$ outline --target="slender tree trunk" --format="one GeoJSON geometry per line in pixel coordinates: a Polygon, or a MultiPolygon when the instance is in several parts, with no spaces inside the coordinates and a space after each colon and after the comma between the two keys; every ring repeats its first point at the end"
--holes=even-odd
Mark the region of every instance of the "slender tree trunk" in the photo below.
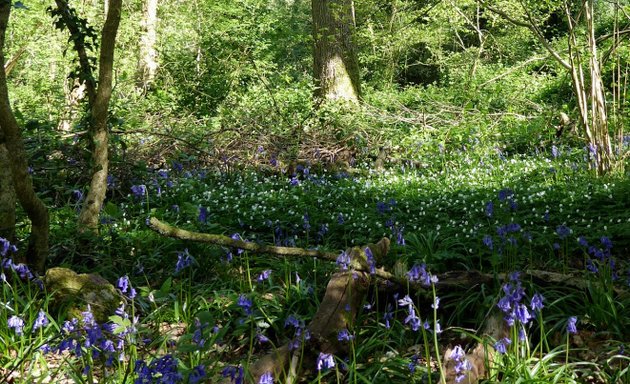
{"type": "Polygon", "coordinates": [[[360,96],[360,87],[359,68],[356,47],[354,40],[355,23],[354,18],[354,8],[352,0],[312,0],[312,8],[314,47],[314,74],[316,85],[316,97],[333,100],[343,99],[357,103],[360,96]]]}
{"type": "MultiPolygon", "coordinates": [[[[48,211],[43,203],[36,195],[34,191],[31,178],[28,172],[28,166],[25,149],[20,130],[10,106],[5,70],[0,70],[0,126],[2,130],[9,158],[13,184],[18,200],[26,212],[32,224],[30,237],[25,259],[29,265],[39,272],[43,272],[48,253],[49,223],[48,211]]],[[[11,0],[0,0],[0,63],[4,64],[5,60],[4,53],[5,36],[11,8],[11,0]]]]}
{"type": "Polygon", "coordinates": [[[598,59],[597,44],[594,32],[595,28],[593,20],[593,1],[586,0],[581,4],[587,32],[588,61],[583,58],[579,47],[577,25],[580,20],[574,20],[568,3],[565,2],[565,10],[569,28],[569,35],[568,39],[570,71],[575,95],[576,95],[580,121],[588,139],[589,151],[593,165],[598,174],[602,175],[612,170],[614,163],[614,155],[608,130],[608,121],[605,97],[601,75],[601,66],[598,59]],[[585,66],[588,71],[588,79],[585,73],[585,66]],[[590,77],[590,84],[586,83],[590,77]]]}
{"type": "Polygon", "coordinates": [[[109,0],[108,11],[101,35],[101,46],[100,50],[98,86],[91,108],[91,121],[89,132],[93,143],[92,162],[93,166],[90,187],[78,220],[80,230],[98,231],[99,216],[105,196],[107,188],[108,160],[108,128],[107,124],[109,101],[111,97],[112,89],[113,67],[115,42],[121,15],[121,0],[109,0]]]}
{"type": "Polygon", "coordinates": [[[155,47],[157,39],[156,29],[157,21],[158,0],[145,0],[143,4],[143,18],[141,26],[142,30],[142,34],[140,39],[139,56],[136,78],[136,88],[144,93],[151,88],[155,78],[158,66],[157,59],[157,53],[155,47]]]}
{"type": "Polygon", "coordinates": [[[604,174],[613,169],[614,155],[609,134],[606,101],[601,74],[601,68],[598,57],[597,46],[595,35],[595,26],[593,20],[594,6],[592,0],[587,0],[584,7],[588,33],[589,62],[589,66],[591,81],[591,126],[595,136],[591,143],[596,147],[596,151],[595,155],[597,170],[599,174],[604,174]]]}

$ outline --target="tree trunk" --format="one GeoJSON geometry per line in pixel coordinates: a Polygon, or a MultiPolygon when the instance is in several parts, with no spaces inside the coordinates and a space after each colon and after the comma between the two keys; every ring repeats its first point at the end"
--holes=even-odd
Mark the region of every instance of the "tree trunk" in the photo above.
{"type": "MultiPolygon", "coordinates": [[[[42,202],[36,195],[34,191],[31,178],[28,172],[28,166],[25,149],[20,130],[10,106],[5,70],[0,70],[0,129],[2,129],[9,158],[13,184],[18,199],[31,221],[32,227],[26,255],[26,261],[35,271],[43,272],[45,263],[49,250],[48,246],[49,230],[49,218],[47,209],[42,202]]],[[[5,36],[11,8],[11,1],[0,1],[0,63],[4,64],[5,60],[4,53],[5,36]]]]}
{"type": "Polygon", "coordinates": [[[143,19],[141,24],[142,34],[140,40],[140,44],[138,65],[136,77],[136,88],[142,92],[145,92],[150,89],[154,81],[158,67],[157,58],[157,53],[155,49],[155,45],[157,40],[156,30],[157,18],[158,0],[145,0],[143,4],[143,19]]]}
{"type": "Polygon", "coordinates": [[[355,27],[353,0],[312,0],[313,35],[314,41],[314,73],[316,89],[316,97],[332,100],[347,100],[353,102],[357,102],[360,96],[360,88],[359,69],[356,46],[353,40],[355,27]]]}
{"type": "Polygon", "coordinates": [[[8,151],[4,143],[4,136],[0,128],[0,237],[7,239],[12,243],[15,243],[16,206],[16,199],[15,190],[13,186],[9,155],[8,151]]]}
{"type": "Polygon", "coordinates": [[[90,187],[79,217],[79,228],[83,230],[98,231],[99,216],[105,196],[107,188],[108,160],[108,128],[107,123],[109,102],[112,91],[113,66],[115,42],[121,15],[121,0],[110,0],[104,26],[101,35],[101,46],[100,50],[98,86],[91,108],[91,121],[89,132],[93,143],[92,162],[93,166],[90,187]]]}

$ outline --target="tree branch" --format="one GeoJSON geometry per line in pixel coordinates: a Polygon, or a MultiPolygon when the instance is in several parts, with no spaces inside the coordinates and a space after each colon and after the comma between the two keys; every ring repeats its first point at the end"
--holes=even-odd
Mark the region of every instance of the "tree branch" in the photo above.
{"type": "Polygon", "coordinates": [[[199,233],[186,230],[172,226],[162,222],[155,217],[151,217],[149,221],[149,227],[164,236],[186,240],[208,243],[233,248],[237,248],[249,251],[253,253],[262,253],[273,254],[281,256],[313,257],[333,261],[337,259],[339,254],[316,250],[309,250],[300,248],[288,247],[272,246],[239,240],[223,235],[199,233]]]}
{"type": "Polygon", "coordinates": [[[538,40],[552,56],[555,60],[565,68],[568,70],[572,69],[570,63],[563,59],[557,51],[551,47],[550,43],[546,40],[538,28],[533,24],[532,20],[531,15],[528,14],[528,22],[521,21],[514,18],[510,16],[505,12],[499,9],[490,6],[487,2],[482,0],[482,4],[489,10],[494,13],[500,16],[512,24],[526,28],[530,30],[538,40]]]}

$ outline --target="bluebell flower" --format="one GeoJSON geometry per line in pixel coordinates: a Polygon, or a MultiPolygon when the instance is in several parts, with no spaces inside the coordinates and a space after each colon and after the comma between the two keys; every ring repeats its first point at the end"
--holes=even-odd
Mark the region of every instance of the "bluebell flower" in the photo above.
{"type": "MultiPolygon", "coordinates": [[[[235,233],[230,236],[233,240],[244,241],[245,241],[241,236],[239,233],[235,233]]],[[[236,251],[237,255],[241,255],[244,251],[245,250],[241,248],[237,248],[236,251]]]]}
{"type": "Polygon", "coordinates": [[[483,244],[491,250],[493,250],[493,241],[491,236],[489,235],[485,235],[482,240],[483,244]]]}
{"type": "Polygon", "coordinates": [[[441,326],[440,324],[440,320],[438,320],[435,324],[435,330],[436,334],[441,334],[442,332],[441,326]]]}
{"type": "Polygon", "coordinates": [[[590,143],[588,145],[588,151],[591,156],[595,159],[596,159],[597,155],[597,149],[594,144],[590,143]]]}
{"type": "Polygon", "coordinates": [[[328,233],[329,229],[328,224],[321,224],[319,228],[318,235],[321,238],[323,238],[324,235],[328,233]]]}
{"type": "Polygon", "coordinates": [[[241,294],[238,299],[237,301],[237,305],[242,308],[246,315],[250,315],[253,313],[252,308],[253,304],[251,300],[246,297],[246,296],[241,294]]]}
{"type": "Polygon", "coordinates": [[[512,308],[510,296],[505,296],[500,299],[499,300],[497,306],[502,312],[506,313],[510,312],[511,308],[512,308]]]}
{"type": "Polygon", "coordinates": [[[410,372],[410,374],[413,374],[415,372],[416,368],[416,367],[419,363],[419,358],[417,355],[413,355],[410,359],[410,361],[408,365],[408,368],[410,372]]]}
{"type": "Polygon", "coordinates": [[[587,261],[586,266],[586,268],[589,272],[594,273],[598,273],[598,267],[594,264],[593,260],[589,258],[587,261]]]}
{"type": "Polygon", "coordinates": [[[343,329],[338,332],[338,337],[336,338],[340,341],[350,341],[354,339],[354,335],[352,335],[347,329],[343,329]]]}
{"type": "Polygon", "coordinates": [[[408,278],[411,282],[420,282],[423,286],[428,287],[433,283],[437,283],[438,279],[437,276],[429,274],[426,269],[426,264],[422,263],[424,264],[419,265],[415,264],[407,274],[408,278]]]}
{"type": "Polygon", "coordinates": [[[397,244],[400,245],[405,246],[405,240],[403,235],[404,229],[404,227],[402,226],[398,228],[397,228],[396,232],[397,244]]]}
{"type": "Polygon", "coordinates": [[[40,310],[36,319],[33,325],[32,330],[33,331],[46,326],[50,323],[45,312],[44,311],[40,309],[40,310]]]}
{"type": "Polygon", "coordinates": [[[258,382],[258,384],[273,384],[274,382],[273,376],[271,372],[265,372],[260,378],[258,382]]]}
{"type": "Polygon", "coordinates": [[[435,296],[434,301],[434,303],[430,305],[433,309],[437,309],[439,308],[440,298],[437,296],[435,296]]]}
{"type": "Polygon", "coordinates": [[[579,237],[578,238],[578,242],[580,246],[584,247],[588,247],[589,245],[587,240],[582,236],[581,236],[579,237]]]}
{"type": "Polygon", "coordinates": [[[342,271],[347,271],[349,266],[351,262],[351,258],[349,254],[345,251],[344,251],[337,257],[336,262],[337,266],[339,266],[342,271]]]}
{"type": "Polygon", "coordinates": [[[572,334],[576,334],[577,332],[576,323],[577,325],[577,317],[573,316],[570,316],[567,322],[567,332],[572,334]]]}
{"type": "Polygon", "coordinates": [[[317,370],[320,371],[333,368],[335,367],[335,364],[334,359],[332,354],[329,354],[321,352],[320,353],[317,360],[317,370]]]}
{"type": "Polygon", "coordinates": [[[132,287],[130,281],[129,283],[129,278],[126,274],[125,276],[120,277],[116,283],[116,285],[121,292],[125,294],[128,298],[133,299],[135,298],[137,294],[136,290],[132,287]]]}
{"type": "Polygon", "coordinates": [[[507,352],[507,346],[511,344],[511,340],[508,338],[501,338],[503,339],[498,340],[494,345],[495,350],[501,354],[506,354],[507,352]]]}
{"type": "Polygon", "coordinates": [[[571,229],[564,225],[561,225],[556,228],[556,232],[560,239],[562,240],[566,238],[571,234],[571,229]]]}
{"type": "Polygon", "coordinates": [[[22,335],[23,333],[24,321],[21,317],[14,315],[8,319],[7,324],[9,329],[14,329],[15,333],[18,335],[22,335]]]}
{"type": "Polygon", "coordinates": [[[491,217],[492,217],[494,210],[494,205],[492,201],[488,201],[485,206],[485,212],[486,216],[491,217]]]}
{"type": "Polygon", "coordinates": [[[75,201],[77,202],[81,202],[83,199],[83,195],[82,191],[78,190],[73,190],[72,193],[72,195],[75,201]]]}
{"type": "Polygon", "coordinates": [[[600,239],[600,241],[603,247],[607,250],[608,250],[612,249],[613,245],[612,241],[607,237],[606,236],[602,236],[600,239]]]}
{"type": "Polygon", "coordinates": [[[147,192],[146,185],[142,184],[140,185],[133,185],[131,188],[131,190],[133,194],[136,198],[141,198],[145,196],[147,192]]]}
{"type": "Polygon", "coordinates": [[[375,266],[376,262],[372,252],[370,248],[366,247],[364,250],[366,256],[366,260],[369,268],[370,274],[372,274],[372,275],[376,273],[376,269],[375,266]]]}
{"type": "Polygon", "coordinates": [[[204,206],[200,206],[199,209],[198,221],[205,224],[206,222],[207,224],[208,209],[205,207],[204,206]]]}
{"type": "Polygon", "coordinates": [[[402,299],[398,300],[398,304],[401,306],[409,306],[409,307],[413,306],[413,302],[409,295],[405,295],[402,299]]]}
{"type": "Polygon", "coordinates": [[[86,310],[82,312],[81,311],[82,323],[84,327],[90,327],[96,325],[96,321],[92,312],[90,304],[88,304],[86,310]]]}
{"type": "Polygon", "coordinates": [[[5,257],[9,252],[13,253],[17,252],[17,248],[16,246],[11,244],[7,239],[0,237],[0,256],[5,257]]]}
{"type": "Polygon", "coordinates": [[[455,362],[455,375],[456,373],[455,382],[457,383],[461,382],[466,376],[465,372],[473,369],[470,363],[465,357],[465,353],[461,346],[457,345],[452,350],[450,354],[447,358],[455,362]]]}
{"type": "Polygon", "coordinates": [[[270,340],[269,338],[261,333],[258,333],[256,337],[257,337],[258,342],[262,344],[269,342],[270,340]]]}
{"type": "Polygon", "coordinates": [[[257,278],[257,282],[259,282],[260,283],[269,279],[272,272],[272,270],[271,269],[267,269],[260,273],[258,277],[257,278]]]}
{"type": "Polygon", "coordinates": [[[386,306],[385,311],[383,315],[383,321],[384,319],[386,329],[388,329],[392,326],[391,325],[390,321],[394,319],[393,318],[394,315],[392,311],[392,306],[389,302],[386,306]]]}
{"type": "Polygon", "coordinates": [[[310,216],[306,212],[303,216],[303,226],[304,230],[309,231],[311,227],[310,224],[310,216]]]}
{"type": "Polygon", "coordinates": [[[404,323],[409,324],[413,331],[417,331],[420,327],[421,323],[421,319],[417,316],[415,310],[412,305],[409,305],[408,310],[408,315],[405,319],[404,323]]]}
{"type": "Polygon", "coordinates": [[[508,224],[507,223],[506,230],[509,233],[513,233],[517,232],[521,230],[521,226],[517,223],[512,222],[508,224]]]}
{"type": "Polygon", "coordinates": [[[522,304],[520,304],[515,308],[514,313],[514,315],[517,320],[522,324],[524,325],[528,323],[532,318],[532,317],[528,310],[526,305],[522,304]]]}
{"type": "Polygon", "coordinates": [[[508,188],[507,188],[500,190],[498,193],[498,198],[500,201],[504,201],[509,198],[513,196],[514,196],[514,192],[510,189],[508,188]]]}
{"type": "Polygon", "coordinates": [[[77,329],[78,323],[78,319],[74,318],[73,319],[64,321],[63,325],[62,326],[62,331],[66,334],[70,334],[76,331],[77,329]]]}
{"type": "Polygon", "coordinates": [[[544,306],[543,302],[544,298],[541,294],[537,293],[535,293],[532,298],[531,301],[530,305],[532,310],[535,311],[540,310],[545,307],[544,306]]]}
{"type": "Polygon", "coordinates": [[[117,287],[122,293],[126,293],[128,291],[129,283],[129,279],[127,275],[120,277],[117,281],[117,287]]]}
{"type": "Polygon", "coordinates": [[[560,151],[557,146],[553,145],[552,148],[552,157],[555,158],[559,157],[560,155],[560,151]]]}
{"type": "Polygon", "coordinates": [[[175,273],[179,273],[182,270],[192,265],[194,260],[188,251],[187,247],[183,252],[179,252],[177,253],[178,259],[175,269],[175,273]]]}
{"type": "Polygon", "coordinates": [[[52,352],[53,350],[48,343],[46,343],[42,345],[37,349],[44,354],[47,354],[52,352]]]}
{"type": "Polygon", "coordinates": [[[339,225],[343,225],[345,221],[344,218],[343,214],[341,213],[339,213],[337,217],[337,221],[339,225]]]}
{"type": "Polygon", "coordinates": [[[199,366],[195,366],[189,376],[189,384],[196,384],[202,381],[206,376],[205,367],[202,365],[197,365],[199,366]]]}

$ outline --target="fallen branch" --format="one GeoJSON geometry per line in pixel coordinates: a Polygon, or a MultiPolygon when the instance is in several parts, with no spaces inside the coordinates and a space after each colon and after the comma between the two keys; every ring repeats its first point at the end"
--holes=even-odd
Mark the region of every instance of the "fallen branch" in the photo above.
{"type": "MultiPolygon", "coordinates": [[[[162,222],[155,217],[151,217],[149,221],[149,227],[164,236],[186,240],[202,242],[233,248],[238,248],[255,253],[262,253],[282,256],[305,257],[313,257],[330,261],[336,261],[340,253],[336,253],[292,247],[286,247],[272,246],[234,239],[229,236],[194,232],[175,227],[162,222]]],[[[378,266],[389,250],[389,240],[385,238],[377,244],[369,244],[365,247],[353,247],[345,251],[351,259],[349,267],[356,271],[366,272],[384,280],[418,291],[428,289],[418,282],[410,282],[404,272],[394,274],[387,271],[384,267],[370,269],[365,252],[365,248],[370,248],[374,256],[375,262],[378,266]]],[[[437,275],[438,281],[435,285],[437,290],[447,290],[468,289],[483,284],[501,283],[508,280],[507,274],[501,273],[495,275],[472,270],[466,271],[451,271],[437,275]]],[[[542,286],[556,284],[585,291],[592,286],[596,287],[599,283],[571,275],[539,270],[528,270],[522,272],[522,278],[542,286]]],[[[615,286],[614,292],[624,298],[629,292],[615,286]]]]}
{"type": "Polygon", "coordinates": [[[260,253],[273,254],[283,256],[313,257],[333,261],[337,260],[338,254],[316,250],[310,250],[293,247],[288,247],[272,246],[235,239],[225,235],[209,234],[194,232],[175,227],[162,222],[155,217],[151,217],[149,221],[149,227],[164,236],[186,240],[208,243],[231,248],[237,248],[249,251],[253,253],[260,253]]]}

